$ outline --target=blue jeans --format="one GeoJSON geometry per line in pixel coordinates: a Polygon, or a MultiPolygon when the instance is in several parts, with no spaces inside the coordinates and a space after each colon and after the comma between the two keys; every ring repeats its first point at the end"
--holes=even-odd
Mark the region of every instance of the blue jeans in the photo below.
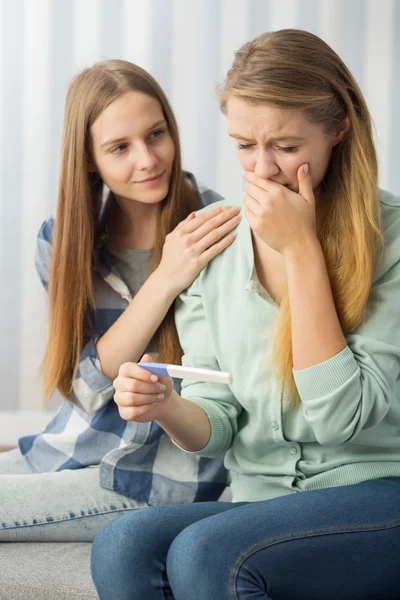
{"type": "Polygon", "coordinates": [[[371,480],[355,485],[303,492],[262,502],[246,503],[205,503],[157,507],[128,514],[108,524],[95,538],[92,553],[92,575],[101,600],[262,600],[384,600],[400,598],[400,477],[371,480]]]}
{"type": "Polygon", "coordinates": [[[148,508],[147,504],[121,495],[116,492],[102,488],[99,481],[99,466],[45,473],[32,473],[19,449],[0,453],[0,542],[91,542],[99,530],[112,520],[125,513],[143,508],[148,508]]]}

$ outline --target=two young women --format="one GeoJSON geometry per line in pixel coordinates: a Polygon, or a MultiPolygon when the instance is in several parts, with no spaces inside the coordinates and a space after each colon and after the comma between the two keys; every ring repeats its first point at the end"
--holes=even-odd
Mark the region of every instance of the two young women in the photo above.
{"type": "Polygon", "coordinates": [[[43,363],[46,396],[58,389],[65,399],[59,411],[41,433],[19,439],[19,448],[0,455],[0,541],[91,541],[101,527],[120,514],[151,505],[217,500],[228,483],[222,458],[206,459],[183,453],[156,422],[139,424],[122,419],[113,400],[113,382],[122,363],[139,360],[145,351],[169,363],[179,362],[182,353],[174,322],[173,307],[176,296],[191,283],[209,261],[232,243],[240,209],[220,206],[196,217],[194,211],[221,198],[216,192],[200,187],[194,175],[182,171],[178,129],[172,110],[161,88],[148,73],[128,62],[118,60],[101,62],[79,74],[70,85],[66,105],[57,216],[44,222],[38,235],[36,267],[49,296],[48,342],[43,363]]]}
{"type": "Polygon", "coordinates": [[[115,399],[122,417],[135,423],[157,422],[187,455],[214,458],[226,453],[225,464],[232,477],[233,503],[210,502],[162,507],[134,512],[110,523],[95,538],[92,556],[92,574],[101,600],[237,600],[280,599],[284,600],[393,599],[399,596],[400,536],[400,199],[378,188],[378,171],[369,112],[359,87],[341,59],[320,38],[303,31],[285,30],[263,35],[239,49],[220,92],[220,100],[247,181],[244,198],[233,202],[245,210],[235,243],[209,263],[176,303],[176,323],[186,366],[228,370],[234,378],[231,386],[185,381],[180,396],[167,376],[153,383],[148,372],[131,362],[122,366],[115,381],[115,399]]]}

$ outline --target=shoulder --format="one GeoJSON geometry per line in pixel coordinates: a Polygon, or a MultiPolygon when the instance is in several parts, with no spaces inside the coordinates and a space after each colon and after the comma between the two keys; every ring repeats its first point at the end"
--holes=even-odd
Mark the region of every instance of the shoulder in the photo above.
{"type": "Polygon", "coordinates": [[[400,197],[396,196],[388,191],[380,189],[379,192],[381,212],[381,225],[384,238],[384,252],[376,273],[375,281],[380,279],[394,266],[400,264],[400,197]]]}
{"type": "Polygon", "coordinates": [[[54,226],[54,218],[55,217],[51,216],[43,222],[39,230],[38,235],[38,240],[43,240],[51,244],[52,243],[52,239],[54,226]]]}
{"type": "Polygon", "coordinates": [[[397,248],[399,251],[399,259],[400,257],[400,197],[384,190],[379,190],[382,228],[385,240],[385,243],[388,248],[397,248]]]}
{"type": "Polygon", "coordinates": [[[238,197],[237,198],[221,199],[220,200],[215,202],[211,205],[208,205],[198,211],[197,210],[197,214],[201,214],[209,211],[220,206],[233,207],[240,206],[241,208],[242,204],[242,198],[238,197]]]}
{"type": "MultiPolygon", "coordinates": [[[[253,251],[250,227],[242,211],[241,213],[242,217],[241,221],[232,232],[236,234],[235,240],[224,250],[209,262],[200,274],[200,280],[212,286],[216,285],[215,289],[220,289],[225,286],[230,288],[237,283],[241,286],[249,278],[253,262],[253,251]],[[232,279],[232,273],[236,276],[232,279]]],[[[209,212],[214,208],[221,206],[228,207],[242,207],[242,197],[234,197],[216,203],[211,206],[202,209],[196,214],[201,214],[209,212]]]]}
{"type": "Polygon", "coordinates": [[[52,240],[54,224],[54,217],[50,217],[42,223],[37,236],[37,239],[35,257],[35,266],[43,285],[47,287],[49,276],[50,262],[51,260],[52,240]]]}
{"type": "Polygon", "coordinates": [[[196,192],[199,197],[202,206],[206,207],[212,204],[213,205],[217,202],[222,200],[223,196],[214,190],[197,180],[193,173],[185,171],[184,175],[187,181],[188,180],[196,192]]]}

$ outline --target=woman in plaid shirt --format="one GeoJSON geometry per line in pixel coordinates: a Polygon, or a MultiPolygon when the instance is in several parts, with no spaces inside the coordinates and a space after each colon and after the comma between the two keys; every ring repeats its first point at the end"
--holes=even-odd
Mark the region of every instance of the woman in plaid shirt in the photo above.
{"type": "Polygon", "coordinates": [[[49,397],[57,388],[65,399],[56,415],[41,433],[20,439],[19,449],[0,455],[0,541],[91,541],[100,527],[124,512],[153,505],[218,499],[228,481],[221,459],[209,460],[181,452],[155,422],[139,424],[122,420],[113,401],[113,381],[122,363],[139,360],[145,351],[158,355],[164,362],[179,363],[182,353],[174,323],[173,308],[175,297],[196,278],[203,266],[233,242],[233,231],[240,219],[238,208],[219,207],[196,217],[195,210],[222,198],[213,191],[199,188],[194,176],[182,170],[178,129],[167,98],[155,80],[148,73],[127,61],[113,60],[99,63],[77,75],[70,85],[66,106],[59,194],[56,218],[45,221],[38,235],[36,267],[49,296],[49,322],[47,346],[43,362],[45,396],[49,397]]]}

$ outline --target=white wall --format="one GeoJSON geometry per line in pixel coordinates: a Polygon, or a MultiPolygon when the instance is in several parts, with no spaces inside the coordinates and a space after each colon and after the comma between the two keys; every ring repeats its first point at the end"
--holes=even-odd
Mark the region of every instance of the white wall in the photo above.
{"type": "Polygon", "coordinates": [[[364,91],[375,122],[381,167],[381,185],[400,195],[400,115],[398,109],[400,93],[400,0],[0,0],[0,385],[0,409],[33,409],[42,406],[37,371],[44,348],[46,313],[45,298],[33,268],[35,237],[42,220],[55,209],[63,108],[68,81],[77,70],[100,59],[126,58],[149,70],[158,80],[170,98],[180,124],[185,167],[223,194],[235,194],[242,188],[241,175],[214,96],[214,89],[232,60],[234,50],[245,41],[266,30],[294,27],[310,30],[329,42],[350,67],[364,91]]]}

